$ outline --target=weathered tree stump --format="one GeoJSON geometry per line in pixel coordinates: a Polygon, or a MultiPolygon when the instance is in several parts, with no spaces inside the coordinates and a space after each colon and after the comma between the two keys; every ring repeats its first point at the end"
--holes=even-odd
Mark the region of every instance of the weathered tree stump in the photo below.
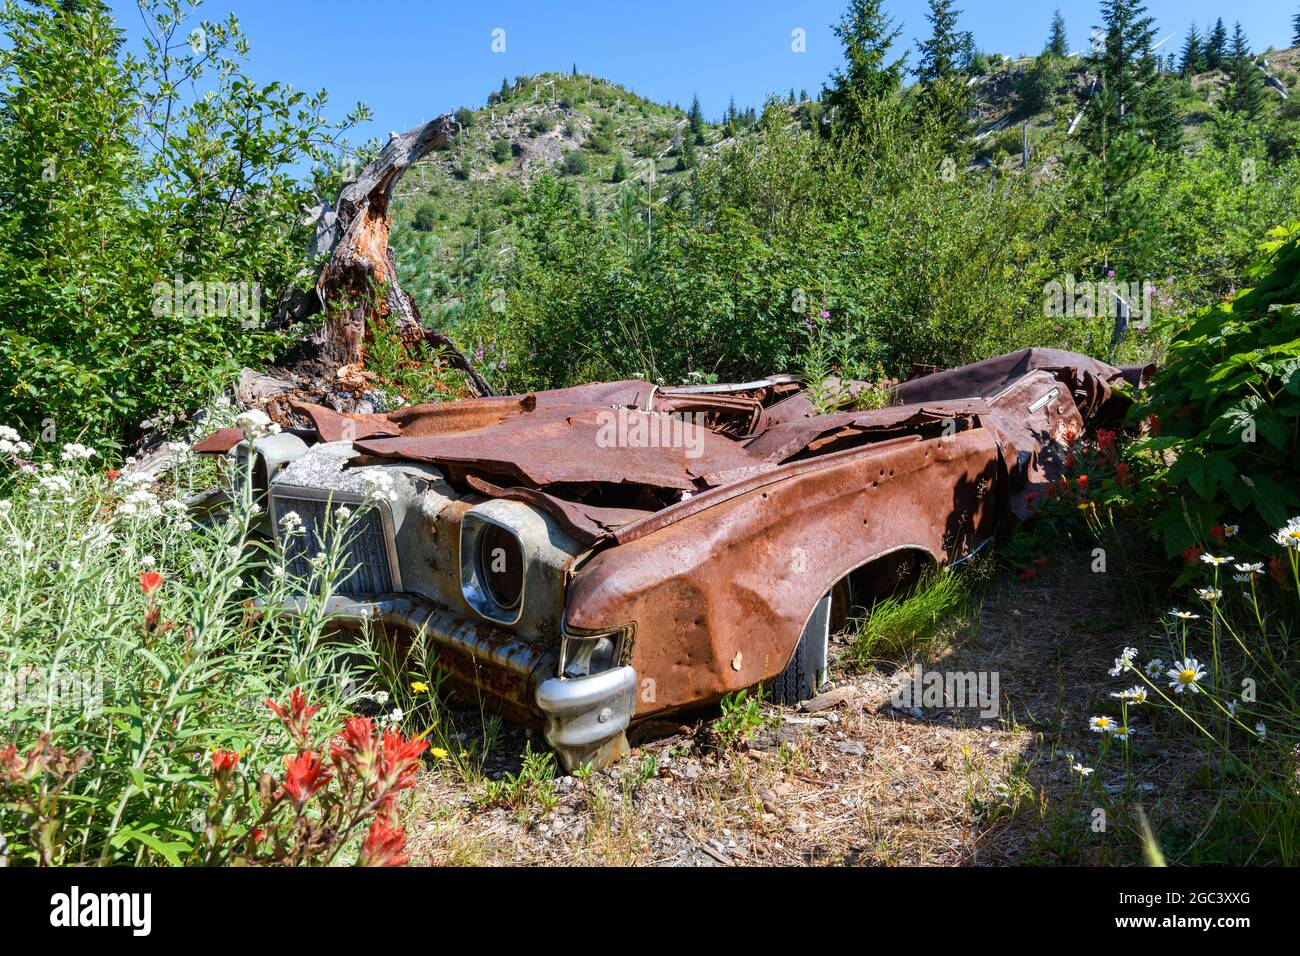
{"type": "Polygon", "coordinates": [[[375,321],[390,322],[410,350],[426,342],[452,366],[465,372],[474,395],[491,395],[493,390],[445,334],[422,327],[418,306],[401,287],[388,241],[392,224],[389,207],[396,184],[407,169],[429,153],[447,144],[461,127],[447,114],[401,134],[392,136],[376,158],[354,180],[345,183],[332,207],[317,210],[315,234],[309,250],[313,259],[328,254],[313,289],[288,296],[277,309],[277,320],[286,325],[323,311],[326,318],[318,330],[290,353],[282,364],[300,373],[305,366],[312,366],[317,376],[330,374],[347,381],[349,370],[364,366],[364,345],[375,321]]]}

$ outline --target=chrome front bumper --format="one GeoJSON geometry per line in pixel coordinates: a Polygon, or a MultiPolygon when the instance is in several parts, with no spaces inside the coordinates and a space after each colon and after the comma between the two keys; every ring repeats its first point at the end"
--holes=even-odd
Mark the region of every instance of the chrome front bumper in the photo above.
{"type": "Polygon", "coordinates": [[[541,682],[536,691],[536,704],[547,716],[545,734],[547,741],[560,755],[566,769],[571,771],[584,764],[603,767],[627,754],[628,746],[625,733],[635,708],[636,674],[631,666],[623,665],[586,677],[566,678],[554,677],[541,682]]]}
{"type": "MultiPolygon", "coordinates": [[[[486,622],[469,621],[432,602],[411,594],[388,594],[365,601],[335,596],[325,606],[326,617],[335,625],[355,629],[381,624],[416,637],[422,635],[434,644],[434,664],[456,681],[484,692],[500,708],[526,725],[543,725],[546,740],[559,755],[567,772],[588,763],[600,769],[629,752],[625,733],[635,709],[636,674],[631,666],[621,666],[586,677],[564,678],[548,676],[558,673],[558,654],[486,622]]],[[[303,617],[310,605],[306,597],[289,597],[276,609],[280,614],[303,617]]]]}

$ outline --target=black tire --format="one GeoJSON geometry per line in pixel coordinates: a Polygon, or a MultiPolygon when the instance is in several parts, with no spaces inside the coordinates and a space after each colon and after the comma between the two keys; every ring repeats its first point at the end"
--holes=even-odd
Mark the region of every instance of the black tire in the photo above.
{"type": "Polygon", "coordinates": [[[774,679],[764,694],[769,701],[791,707],[815,696],[826,669],[827,640],[831,605],[829,594],[817,604],[805,625],[791,660],[783,672],[774,679]]]}

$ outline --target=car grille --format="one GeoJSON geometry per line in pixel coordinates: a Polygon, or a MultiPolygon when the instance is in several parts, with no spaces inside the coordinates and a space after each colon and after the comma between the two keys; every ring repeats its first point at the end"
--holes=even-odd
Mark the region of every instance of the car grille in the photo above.
{"type": "MultiPolygon", "coordinates": [[[[394,592],[394,576],[390,552],[386,505],[379,501],[349,523],[344,544],[342,579],[334,584],[336,593],[353,598],[394,592]]],[[[329,499],[303,496],[272,494],[272,512],[287,574],[297,581],[309,580],[313,571],[311,558],[327,547],[326,522],[328,509],[343,506],[355,508],[360,504],[360,499],[336,495],[329,499]],[[282,518],[295,511],[303,523],[302,533],[286,537],[283,533],[282,518]]]]}

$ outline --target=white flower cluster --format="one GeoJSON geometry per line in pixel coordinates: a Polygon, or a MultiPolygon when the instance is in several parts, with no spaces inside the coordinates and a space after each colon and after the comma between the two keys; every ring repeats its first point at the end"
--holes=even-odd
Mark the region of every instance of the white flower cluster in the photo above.
{"type": "Polygon", "coordinates": [[[30,489],[30,493],[33,498],[51,500],[60,499],[66,503],[70,503],[74,500],[71,482],[64,475],[49,473],[40,475],[37,484],[30,489]]]}
{"type": "Polygon", "coordinates": [[[289,537],[302,533],[304,525],[302,519],[296,511],[289,511],[282,516],[280,520],[280,526],[284,536],[289,537]]]}
{"type": "Polygon", "coordinates": [[[61,460],[71,463],[88,460],[97,454],[94,449],[84,445],[76,443],[65,443],[62,447],[61,460]]]}
{"type": "Polygon", "coordinates": [[[268,435],[278,434],[281,430],[280,426],[272,422],[267,414],[255,408],[241,413],[235,417],[235,425],[243,431],[246,439],[250,440],[268,435]]]}
{"type": "Polygon", "coordinates": [[[124,494],[123,499],[117,506],[116,513],[122,516],[134,518],[157,516],[161,514],[161,506],[157,498],[150,489],[155,479],[146,471],[130,471],[122,473],[115,483],[124,494]]]}
{"type": "Polygon", "coordinates": [[[396,494],[396,488],[390,473],[381,469],[362,471],[361,478],[367,487],[368,497],[392,501],[396,494]]]}
{"type": "Polygon", "coordinates": [[[0,455],[17,456],[31,454],[31,445],[22,440],[20,434],[14,429],[8,426],[0,426],[0,455]]]}

